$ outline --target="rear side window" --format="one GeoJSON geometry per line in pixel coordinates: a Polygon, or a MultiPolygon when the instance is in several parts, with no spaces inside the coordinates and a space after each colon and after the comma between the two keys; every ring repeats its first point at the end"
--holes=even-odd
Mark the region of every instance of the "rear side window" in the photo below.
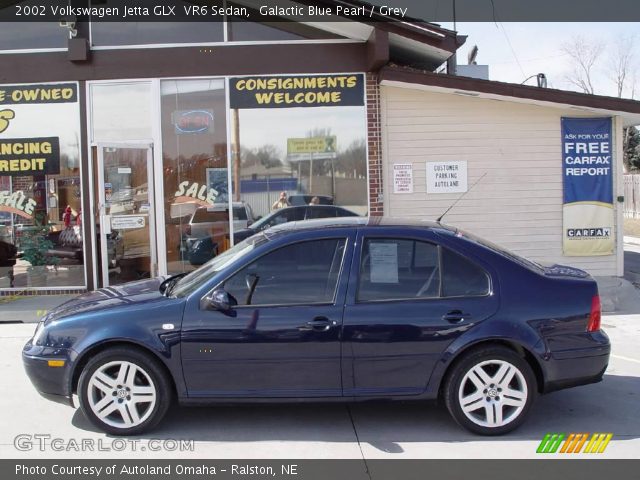
{"type": "Polygon", "coordinates": [[[442,283],[443,287],[442,292],[444,297],[475,296],[482,296],[488,294],[490,288],[488,275],[483,269],[462,256],[447,249],[443,248],[441,252],[442,256],[442,266],[443,270],[442,279],[442,283]]]}
{"type": "Polygon", "coordinates": [[[357,301],[362,302],[384,300],[420,299],[465,296],[483,296],[488,294],[490,290],[489,276],[483,269],[464,257],[447,249],[432,243],[407,239],[393,239],[371,238],[364,241],[361,257],[357,301]]]}

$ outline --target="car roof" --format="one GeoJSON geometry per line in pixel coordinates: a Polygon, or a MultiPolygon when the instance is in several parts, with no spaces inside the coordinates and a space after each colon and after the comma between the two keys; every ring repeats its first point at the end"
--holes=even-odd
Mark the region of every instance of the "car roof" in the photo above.
{"type": "Polygon", "coordinates": [[[269,234],[291,233],[297,231],[314,230],[328,228],[353,228],[376,227],[402,227],[432,229],[445,230],[449,232],[457,232],[456,228],[432,221],[416,219],[385,217],[347,217],[327,218],[299,221],[288,222],[272,227],[268,230],[269,234]]]}

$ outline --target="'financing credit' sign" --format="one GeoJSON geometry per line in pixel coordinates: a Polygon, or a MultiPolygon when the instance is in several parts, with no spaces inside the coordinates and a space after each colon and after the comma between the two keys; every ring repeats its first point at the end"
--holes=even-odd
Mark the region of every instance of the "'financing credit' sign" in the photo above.
{"type": "Polygon", "coordinates": [[[592,256],[613,254],[614,246],[613,228],[614,224],[612,168],[612,125],[611,118],[562,118],[563,186],[564,193],[563,202],[563,254],[570,256],[592,256]]]}

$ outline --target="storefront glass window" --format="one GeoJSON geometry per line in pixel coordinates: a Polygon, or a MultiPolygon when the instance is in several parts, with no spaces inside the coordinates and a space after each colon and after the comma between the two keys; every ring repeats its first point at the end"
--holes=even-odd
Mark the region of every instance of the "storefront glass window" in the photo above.
{"type": "MultiPolygon", "coordinates": [[[[161,85],[161,121],[162,131],[166,254],[169,274],[192,270],[228,248],[230,243],[229,230],[226,113],[224,79],[206,79],[202,80],[162,80],[161,85]]],[[[246,226],[248,213],[234,207],[234,225],[246,226]]]]}
{"type": "MultiPolygon", "coordinates": [[[[66,28],[61,28],[57,22],[0,22],[0,51],[5,50],[41,49],[60,48],[67,48],[68,32],[66,28]]],[[[20,2],[21,5],[35,5],[35,2],[20,2]]],[[[16,9],[15,4],[5,8],[16,9]]]]}
{"type": "Polygon", "coordinates": [[[82,231],[82,191],[80,165],[80,124],[77,83],[0,86],[0,193],[0,288],[81,287],[85,286],[84,263],[84,241],[82,231]]]}
{"type": "Polygon", "coordinates": [[[92,142],[121,142],[148,139],[152,138],[151,113],[151,97],[150,84],[146,82],[139,82],[135,83],[116,83],[91,85],[92,138],[92,142]]]}
{"type": "MultiPolygon", "coordinates": [[[[291,206],[317,207],[291,210],[288,215],[277,215],[272,222],[263,220],[255,224],[255,228],[291,220],[301,220],[326,216],[341,216],[345,213],[332,208],[320,208],[316,205],[340,206],[359,215],[367,214],[366,114],[364,104],[364,77],[359,74],[342,75],[262,77],[239,77],[230,79],[230,93],[232,124],[232,181],[234,201],[248,206],[256,218],[274,215],[275,211],[291,206]]],[[[239,241],[252,232],[234,231],[234,240],[239,241]]]]}

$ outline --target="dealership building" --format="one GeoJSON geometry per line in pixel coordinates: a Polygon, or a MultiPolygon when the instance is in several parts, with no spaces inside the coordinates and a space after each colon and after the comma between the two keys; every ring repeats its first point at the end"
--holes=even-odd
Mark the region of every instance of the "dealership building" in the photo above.
{"type": "Polygon", "coordinates": [[[450,207],[442,222],[468,230],[533,260],[573,265],[600,276],[622,276],[622,133],[625,126],[640,124],[640,102],[499,82],[439,72],[455,72],[452,58],[466,37],[427,22],[244,22],[229,18],[217,23],[144,23],[82,22],[62,27],[57,23],[9,23],[0,28],[0,241],[15,246],[20,258],[0,258],[0,295],[23,293],[76,293],[139,278],[190,271],[189,242],[204,236],[213,239],[219,253],[233,244],[233,232],[270,213],[281,192],[304,199],[317,196],[362,215],[404,217],[436,220],[450,207]],[[567,201],[567,175],[607,170],[596,198],[589,198],[591,184],[580,184],[572,201],[567,201]],[[606,210],[585,213],[598,221],[585,227],[567,212],[567,203],[585,204],[589,200],[606,210]],[[574,158],[589,159],[569,169],[566,153],[580,151],[574,158]],[[571,241],[592,245],[587,249],[571,247],[571,241]]]}

